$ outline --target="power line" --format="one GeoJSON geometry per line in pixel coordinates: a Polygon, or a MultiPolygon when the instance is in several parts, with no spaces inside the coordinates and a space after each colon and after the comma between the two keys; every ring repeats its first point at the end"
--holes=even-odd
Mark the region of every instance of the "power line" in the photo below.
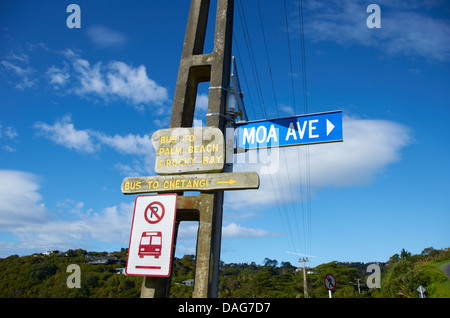
{"type": "Polygon", "coordinates": [[[301,42],[302,62],[302,66],[303,88],[304,110],[305,113],[308,113],[307,92],[307,86],[306,65],[306,53],[304,35],[304,26],[303,9],[302,0],[300,0],[299,11],[300,30],[301,42]]]}
{"type": "Polygon", "coordinates": [[[266,55],[269,71],[270,78],[272,86],[272,89],[274,97],[275,108],[277,115],[278,118],[279,116],[278,109],[278,105],[276,96],[274,84],[270,62],[267,46],[266,37],[265,35],[263,22],[259,3],[259,0],[256,1],[258,10],[261,27],[262,32],[263,36],[264,44],[266,55]]]}
{"type": "Polygon", "coordinates": [[[266,111],[263,97],[258,73],[254,56],[247,24],[245,17],[244,10],[242,6],[242,2],[239,0],[240,9],[237,10],[240,18],[243,29],[243,33],[248,52],[253,74],[256,84],[257,95],[258,95],[262,108],[264,118],[267,118],[267,114],[266,111]]]}
{"type": "MultiPolygon", "coordinates": [[[[304,33],[304,25],[303,6],[303,2],[304,1],[300,0],[299,9],[299,17],[301,45],[302,68],[303,90],[304,112],[308,114],[308,102],[307,81],[306,56],[305,40],[304,33]]],[[[309,146],[306,146],[306,168],[307,196],[307,206],[308,220],[309,244],[310,244],[309,249],[310,252],[312,247],[311,236],[311,225],[312,221],[311,219],[312,215],[311,198],[311,182],[310,165],[309,158],[310,160],[309,146]]]]}
{"type": "Polygon", "coordinates": [[[286,0],[284,0],[284,7],[285,17],[286,29],[288,46],[289,58],[291,81],[292,90],[293,96],[293,104],[296,114],[297,112],[295,100],[295,93],[293,75],[293,71],[292,62],[291,51],[290,38],[289,34],[288,17],[287,13],[286,0]]]}
{"type": "MultiPolygon", "coordinates": [[[[284,8],[286,27],[286,32],[287,34],[290,71],[291,82],[293,98],[293,105],[296,112],[298,113],[296,105],[295,95],[294,74],[293,69],[291,47],[289,31],[289,27],[287,11],[286,1],[284,1],[284,8]]],[[[265,48],[266,57],[273,91],[277,115],[279,116],[277,101],[273,79],[272,72],[265,34],[263,21],[261,11],[258,0],[257,1],[257,6],[265,48]]],[[[289,184],[290,197],[291,205],[294,216],[295,226],[296,231],[298,240],[302,236],[300,235],[297,217],[297,207],[294,203],[294,198],[292,190],[293,189],[291,180],[291,176],[289,173],[287,177],[289,184]]],[[[303,193],[301,194],[302,206],[301,204],[303,223],[303,242],[306,250],[306,232],[305,227],[304,216],[303,193]]],[[[289,210],[285,205],[285,216],[288,221],[289,227],[289,232],[292,236],[291,224],[289,214],[289,210]]],[[[280,178],[280,174],[278,172],[277,177],[280,184],[280,189],[282,193],[282,197],[285,203],[284,194],[280,178]]],[[[283,154],[285,166],[287,167],[287,163],[286,154],[283,149],[283,154]]],[[[302,183],[301,180],[301,172],[300,175],[300,183],[302,183]]],[[[301,193],[302,191],[302,185],[301,187],[301,193]]],[[[295,239],[294,244],[295,246],[295,239]]]]}
{"type": "MultiPolygon", "coordinates": [[[[291,82],[293,101],[294,110],[298,115],[298,111],[296,106],[295,95],[294,74],[293,69],[292,58],[289,27],[286,0],[283,1],[284,6],[285,22],[287,38],[288,51],[289,55],[289,60],[290,72],[291,82]]],[[[305,251],[306,249],[306,238],[305,221],[305,217],[303,197],[301,166],[301,162],[299,159],[299,173],[300,187],[300,191],[301,197],[300,195],[301,206],[303,234],[303,240],[305,251]]],[[[297,149],[298,157],[300,159],[300,149],[297,149]]],[[[295,208],[294,210],[294,214],[296,217],[295,208]]],[[[298,231],[298,224],[297,226],[297,233],[298,231]]],[[[299,238],[300,240],[300,234],[298,234],[299,238]]]]}
{"type": "Polygon", "coordinates": [[[244,82],[246,86],[249,98],[252,111],[254,119],[258,118],[256,116],[256,114],[254,108],[253,102],[248,84],[246,73],[244,70],[242,63],[241,55],[239,49],[238,42],[237,44],[236,38],[233,33],[233,39],[235,43],[235,46],[237,51],[238,59],[237,64],[238,62],[240,64],[240,68],[242,71],[244,82]]]}
{"type": "MultiPolygon", "coordinates": [[[[274,175],[270,173],[270,180],[274,189],[279,189],[279,193],[275,191],[274,192],[282,224],[283,230],[287,235],[288,245],[293,244],[295,249],[295,241],[293,240],[291,227],[292,223],[290,220],[287,205],[286,198],[279,173],[275,173],[275,177],[279,187],[274,187],[274,175]],[[279,199],[278,194],[282,197],[279,199]],[[280,200],[282,204],[280,205],[280,200]]],[[[258,97],[261,103],[264,117],[267,118],[267,113],[265,107],[263,96],[255,59],[251,42],[251,38],[246,21],[245,12],[240,1],[238,8],[238,12],[240,19],[244,37],[246,44],[252,70],[255,81],[256,89],[258,97]]],[[[271,74],[270,60],[268,54],[267,46],[265,41],[266,55],[270,72],[271,74]]],[[[272,86],[275,99],[276,101],[276,95],[272,79],[272,86]]],[[[263,27],[262,17],[260,16],[261,27],[263,27]]],[[[264,42],[265,40],[265,33],[263,32],[264,42]]],[[[276,107],[277,115],[278,113],[278,108],[276,107]]]]}
{"type": "MultiPolygon", "coordinates": [[[[288,234],[287,241],[288,245],[295,245],[295,241],[291,227],[295,226],[297,233],[296,237],[302,242],[297,219],[297,211],[300,207],[294,204],[294,199],[292,183],[290,179],[292,176],[288,172],[289,187],[292,209],[288,209],[289,204],[286,201],[286,197],[281,180],[280,172],[276,172],[276,176],[271,175],[270,177],[283,229],[288,234]],[[293,210],[295,222],[290,222],[290,214],[293,210]],[[275,189],[275,183],[279,184],[275,189]]],[[[300,193],[303,235],[303,247],[305,251],[311,250],[311,210],[311,180],[309,158],[309,147],[306,146],[304,156],[305,168],[305,176],[302,176],[302,163],[299,146],[298,149],[298,162],[300,186],[300,193]],[[303,177],[306,177],[306,195],[303,190],[303,177]],[[306,219],[305,216],[305,202],[306,200],[306,219]]],[[[261,107],[262,115],[267,119],[267,112],[257,66],[252,44],[252,38],[249,31],[242,1],[238,1],[238,10],[237,10],[248,55],[251,70],[256,89],[255,90],[261,107]]],[[[301,60],[303,88],[303,110],[306,114],[308,110],[306,63],[302,0],[298,7],[300,30],[301,60]]],[[[263,38],[266,58],[275,106],[275,111],[279,118],[278,101],[274,81],[264,25],[264,20],[261,11],[259,0],[256,0],[257,10],[263,38]]],[[[294,111],[298,114],[295,92],[294,77],[291,43],[289,28],[288,15],[286,0],[283,1],[289,60],[290,76],[294,111]]],[[[287,168],[286,153],[282,149],[285,165],[287,168]]],[[[236,39],[234,38],[239,56],[240,54],[236,39]]],[[[252,110],[256,117],[255,110],[252,110]]],[[[251,93],[248,97],[251,99],[251,93]]],[[[287,186],[285,182],[283,186],[287,186]]]]}
{"type": "MultiPolygon", "coordinates": [[[[264,30],[264,25],[263,21],[260,7],[259,0],[256,1],[257,5],[258,13],[263,37],[263,41],[265,49],[266,56],[272,88],[273,93],[274,97],[275,107],[277,117],[279,117],[278,105],[277,100],[273,78],[271,65],[268,51],[266,37],[264,30]]],[[[300,238],[299,228],[298,223],[296,209],[294,202],[294,197],[292,192],[293,186],[292,188],[291,176],[289,173],[287,176],[289,186],[291,206],[292,207],[295,224],[296,233],[298,238],[300,238]]],[[[287,167],[287,160],[285,150],[282,151],[285,166],[287,167]]],[[[286,209],[286,217],[289,221],[289,211],[286,209]]],[[[277,174],[281,187],[282,185],[281,180],[279,174],[277,174]]],[[[290,226],[288,230],[291,232],[290,226]]],[[[292,223],[289,222],[289,226],[292,223]]]]}

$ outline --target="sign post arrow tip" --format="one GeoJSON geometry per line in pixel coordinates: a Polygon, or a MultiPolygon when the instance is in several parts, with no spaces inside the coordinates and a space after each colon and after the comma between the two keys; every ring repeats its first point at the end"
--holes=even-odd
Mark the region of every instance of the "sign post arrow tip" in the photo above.
{"type": "Polygon", "coordinates": [[[327,135],[328,136],[335,127],[328,119],[326,119],[326,123],[327,135]]]}

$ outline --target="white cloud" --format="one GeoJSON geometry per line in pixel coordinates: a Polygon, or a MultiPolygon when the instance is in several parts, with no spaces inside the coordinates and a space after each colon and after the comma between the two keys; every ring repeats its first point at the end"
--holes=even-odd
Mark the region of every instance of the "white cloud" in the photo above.
{"type": "Polygon", "coordinates": [[[154,160],[152,159],[155,152],[151,140],[151,134],[138,135],[130,134],[124,136],[116,134],[112,136],[101,132],[90,129],[79,129],[75,128],[70,115],[65,115],[53,124],[49,124],[41,122],[36,122],[33,126],[38,136],[42,136],[52,141],[57,144],[76,151],[80,153],[92,153],[99,152],[104,147],[108,147],[122,154],[136,156],[139,158],[133,159],[133,164],[128,163],[124,164],[119,163],[115,165],[116,169],[129,176],[133,175],[138,176],[147,173],[153,172],[154,160]]]}
{"type": "Polygon", "coordinates": [[[117,206],[113,206],[105,208],[99,213],[93,213],[92,215],[81,218],[79,222],[85,230],[85,235],[92,237],[92,239],[104,242],[122,242],[127,245],[131,228],[132,212],[134,209],[134,202],[129,203],[122,203],[117,206]]]}
{"type": "Polygon", "coordinates": [[[101,63],[98,63],[91,67],[88,61],[80,58],[76,58],[71,61],[76,78],[79,80],[79,83],[74,83],[74,91],[79,95],[90,94],[94,94],[98,95],[104,99],[108,93],[106,88],[106,84],[100,71],[101,63]]]}
{"type": "Polygon", "coordinates": [[[0,170],[0,201],[0,231],[9,231],[13,227],[25,224],[34,224],[42,222],[46,217],[46,208],[42,202],[42,198],[38,191],[40,187],[38,183],[38,179],[35,175],[26,172],[11,170],[0,170]]]}
{"type": "Polygon", "coordinates": [[[279,108],[282,114],[284,113],[285,114],[289,116],[291,116],[295,115],[295,111],[293,107],[288,105],[279,104],[279,108]]]}
{"type": "Polygon", "coordinates": [[[0,63],[6,70],[13,73],[20,78],[20,82],[19,82],[14,86],[17,88],[22,90],[25,89],[29,88],[33,88],[37,86],[37,80],[34,75],[36,71],[31,67],[28,66],[24,67],[18,65],[11,62],[7,60],[2,60],[0,63]]]}
{"type": "Polygon", "coordinates": [[[376,2],[381,8],[381,29],[369,29],[365,23],[370,14],[366,12],[368,2],[350,0],[338,1],[334,0],[325,2],[309,1],[304,4],[305,15],[305,34],[315,41],[331,41],[341,44],[360,44],[371,47],[375,47],[388,54],[418,56],[443,61],[450,59],[450,45],[447,40],[450,36],[450,20],[439,19],[427,15],[427,10],[435,6],[430,2],[411,1],[404,3],[397,1],[380,1],[376,2]]]}
{"type": "Polygon", "coordinates": [[[19,53],[17,54],[13,53],[6,57],[10,60],[15,60],[23,63],[28,64],[30,60],[28,55],[23,53],[19,53]]]}
{"type": "Polygon", "coordinates": [[[59,201],[58,201],[56,205],[59,209],[60,208],[59,212],[61,213],[68,212],[72,214],[80,216],[82,212],[82,210],[84,206],[84,202],[76,202],[75,200],[71,199],[64,199],[59,201]]]}
{"type": "Polygon", "coordinates": [[[8,145],[4,145],[3,147],[2,145],[2,150],[3,148],[6,152],[10,152],[11,153],[16,151],[16,149],[8,145]]]}
{"type": "Polygon", "coordinates": [[[144,64],[134,68],[122,62],[114,61],[109,64],[107,73],[106,74],[107,84],[110,94],[119,96],[133,104],[146,104],[152,102],[160,104],[168,100],[167,90],[163,87],[159,86],[156,82],[148,78],[144,64]]]}
{"type": "Polygon", "coordinates": [[[134,203],[127,204],[123,203],[117,206],[113,206],[105,208],[99,213],[80,213],[75,220],[53,220],[47,219],[38,223],[30,223],[8,229],[9,232],[17,237],[17,243],[10,243],[8,247],[3,249],[1,253],[25,253],[42,252],[49,248],[63,250],[80,248],[91,249],[95,249],[100,243],[115,243],[127,247],[131,225],[131,217],[134,203]]]}
{"type": "MultiPolygon", "coordinates": [[[[280,234],[265,231],[267,230],[245,227],[244,227],[236,223],[231,223],[222,226],[222,238],[240,238],[259,237],[276,236],[280,234]]],[[[186,242],[191,241],[196,239],[198,230],[198,222],[181,222],[178,233],[178,238],[186,242]]]]}
{"type": "MultiPolygon", "coordinates": [[[[4,141],[8,142],[15,141],[18,135],[17,130],[10,126],[4,127],[0,124],[0,139],[3,143],[4,141]]],[[[9,152],[15,152],[15,148],[9,145],[2,145],[1,147],[4,151],[9,152]]]]}
{"type": "Polygon", "coordinates": [[[57,144],[61,145],[70,149],[73,149],[79,152],[92,153],[96,151],[97,147],[94,143],[90,132],[86,130],[79,130],[75,129],[73,124],[72,124],[70,115],[65,115],[61,120],[52,125],[47,124],[42,122],[36,122],[33,126],[38,132],[38,134],[43,136],[51,140],[57,144]]]}
{"type": "Polygon", "coordinates": [[[71,50],[67,50],[63,53],[72,65],[72,73],[68,72],[61,72],[61,69],[54,67],[49,69],[48,73],[52,74],[53,84],[61,79],[61,86],[65,86],[69,92],[73,93],[82,97],[90,97],[99,98],[108,101],[114,99],[118,99],[123,100],[129,104],[136,106],[155,104],[153,105],[161,105],[169,101],[167,89],[159,85],[153,80],[149,78],[144,65],[134,67],[120,61],[113,61],[105,65],[99,62],[93,65],[88,60],[80,58],[78,54],[71,50]],[[68,77],[69,75],[75,79],[69,83],[63,79],[68,77]]]}
{"type": "MultiPolygon", "coordinates": [[[[6,201],[1,197],[2,206],[0,210],[1,221],[0,226],[1,231],[12,235],[16,238],[10,242],[0,242],[0,256],[5,257],[12,254],[28,254],[45,251],[49,248],[63,250],[82,248],[89,250],[98,250],[104,244],[116,244],[121,247],[127,247],[129,239],[134,202],[122,203],[104,208],[98,213],[91,210],[83,211],[84,203],[68,199],[60,201],[57,206],[60,210],[61,219],[49,218],[45,213],[45,207],[36,202],[33,206],[33,202],[23,203],[24,195],[16,192],[6,201]],[[3,203],[14,202],[15,209],[5,211],[3,203]]],[[[22,181],[29,182],[30,174],[24,174],[28,176],[22,181]]],[[[0,176],[4,177],[4,172],[0,170],[0,176]]],[[[17,171],[20,180],[22,172],[17,171]]]]}
{"type": "MultiPolygon", "coordinates": [[[[88,98],[105,102],[120,101],[133,106],[140,111],[146,106],[163,106],[170,102],[167,89],[148,76],[146,66],[142,65],[134,66],[121,61],[111,61],[107,63],[98,62],[92,63],[86,59],[82,58],[79,52],[69,49],[59,52],[53,52],[46,48],[46,54],[57,53],[58,58],[63,56],[62,66],[55,65],[45,66],[45,70],[41,71],[29,66],[30,59],[28,55],[11,54],[0,61],[0,68],[11,74],[10,78],[18,77],[15,83],[15,87],[20,89],[37,88],[40,78],[45,79],[52,88],[66,94],[74,94],[84,98],[88,98]]],[[[167,107],[153,107],[152,111],[159,115],[167,113],[167,107]]],[[[55,57],[49,56],[49,60],[53,61],[55,57]]],[[[205,99],[200,96],[200,100],[205,99]]]]}
{"type": "Polygon", "coordinates": [[[3,137],[7,139],[14,140],[18,135],[17,131],[11,126],[3,127],[0,123],[0,138],[4,138],[3,137]]]}
{"type": "Polygon", "coordinates": [[[405,126],[391,121],[383,120],[362,120],[344,116],[343,122],[344,142],[336,144],[321,145],[317,147],[310,146],[311,179],[314,187],[320,188],[326,186],[350,186],[366,184],[374,178],[376,174],[385,170],[387,166],[400,160],[401,156],[400,152],[403,148],[411,143],[412,139],[410,130],[405,126]]]}
{"type": "Polygon", "coordinates": [[[196,106],[195,104],[196,109],[198,109],[202,111],[206,111],[208,110],[208,106],[209,96],[206,94],[198,94],[196,98],[196,106]]]}
{"type": "Polygon", "coordinates": [[[93,133],[98,139],[102,144],[107,145],[121,153],[136,155],[147,155],[155,151],[154,150],[151,140],[151,136],[147,134],[142,135],[144,136],[130,134],[123,136],[117,134],[113,136],[109,136],[102,133],[93,133]]]}
{"type": "Polygon", "coordinates": [[[52,125],[41,122],[37,122],[32,126],[37,130],[37,134],[43,136],[59,145],[81,152],[92,153],[100,150],[102,146],[108,146],[120,153],[135,155],[147,155],[154,151],[151,141],[151,136],[147,134],[142,135],[136,135],[130,134],[123,136],[117,134],[113,136],[89,129],[81,130],[75,128],[70,115],[69,114],[62,117],[52,125]]]}
{"type": "Polygon", "coordinates": [[[428,17],[418,13],[410,12],[396,13],[390,17],[386,17],[383,22],[386,26],[389,35],[381,39],[381,43],[386,42],[386,48],[390,54],[401,54],[431,58],[441,61],[447,61],[450,57],[450,45],[446,39],[450,38],[450,22],[447,20],[441,20],[428,17]]]}
{"type": "Polygon", "coordinates": [[[66,66],[65,68],[61,69],[54,66],[52,66],[47,70],[46,75],[48,76],[50,84],[52,84],[53,85],[55,89],[60,89],[58,88],[64,85],[65,85],[70,77],[70,75],[68,72],[68,67],[66,66]]]}
{"type": "MultiPolygon", "coordinates": [[[[178,231],[176,247],[176,253],[180,255],[187,254],[195,254],[197,235],[199,226],[198,222],[192,221],[186,222],[181,222],[179,226],[178,231]]],[[[247,238],[253,238],[270,237],[282,235],[280,233],[270,232],[263,229],[245,227],[233,222],[222,226],[222,238],[226,239],[247,238]]]]}
{"type": "Polygon", "coordinates": [[[178,231],[178,239],[194,239],[197,237],[198,227],[198,222],[192,221],[186,221],[180,223],[178,231]]]}
{"type": "Polygon", "coordinates": [[[259,237],[276,236],[279,234],[269,232],[265,230],[261,229],[247,228],[235,223],[231,223],[227,225],[222,227],[222,234],[223,238],[240,238],[259,237]]]}
{"type": "Polygon", "coordinates": [[[101,25],[95,25],[88,28],[87,31],[89,37],[94,46],[101,49],[106,48],[116,48],[124,46],[127,42],[127,38],[124,34],[101,25]]]}
{"type": "Polygon", "coordinates": [[[59,214],[63,219],[58,219],[49,216],[42,197],[38,192],[40,188],[39,179],[36,175],[22,171],[6,170],[0,170],[0,224],[0,232],[12,234],[16,238],[10,243],[0,242],[1,257],[17,253],[31,253],[44,251],[48,248],[66,250],[70,248],[95,248],[98,242],[107,243],[116,243],[126,247],[129,237],[134,202],[119,204],[104,208],[98,213],[90,209],[84,212],[85,204],[71,199],[60,200],[57,204],[59,214]]]}

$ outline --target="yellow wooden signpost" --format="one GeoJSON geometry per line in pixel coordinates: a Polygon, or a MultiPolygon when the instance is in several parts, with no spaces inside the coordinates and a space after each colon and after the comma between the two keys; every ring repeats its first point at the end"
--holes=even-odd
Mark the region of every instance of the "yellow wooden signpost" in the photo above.
{"type": "Polygon", "coordinates": [[[128,177],[123,180],[121,188],[123,194],[132,194],[149,193],[153,192],[160,193],[187,191],[205,191],[232,190],[259,189],[259,175],[255,172],[235,172],[233,173],[221,173],[199,174],[158,176],[136,177],[128,177]]]}
{"type": "Polygon", "coordinates": [[[225,160],[224,139],[223,133],[219,128],[211,127],[199,127],[195,128],[172,128],[159,130],[154,133],[151,140],[156,152],[155,168],[155,172],[161,175],[184,173],[215,172],[219,172],[223,169],[225,160]]]}

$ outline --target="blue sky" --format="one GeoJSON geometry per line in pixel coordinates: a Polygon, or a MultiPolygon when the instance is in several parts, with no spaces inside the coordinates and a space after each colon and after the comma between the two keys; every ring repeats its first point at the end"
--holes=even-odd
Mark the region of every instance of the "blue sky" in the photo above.
{"type": "MultiPolygon", "coordinates": [[[[234,171],[259,171],[261,189],[225,193],[222,251],[222,261],[262,263],[266,258],[298,264],[296,256],[285,251],[313,255],[311,266],[332,261],[385,261],[403,249],[419,254],[425,247],[444,248],[450,245],[449,153],[450,92],[450,8],[445,1],[303,1],[307,92],[307,108],[304,102],[301,44],[298,1],[278,1],[236,0],[235,6],[233,54],[237,59],[247,112],[251,120],[312,113],[342,110],[344,142],[340,143],[285,148],[268,152],[262,151],[235,158],[234,171]],[[371,3],[379,4],[381,12],[381,28],[368,28],[366,7],[371,3]],[[257,67],[257,78],[252,70],[250,56],[257,67]]],[[[135,196],[124,196],[119,189],[124,177],[154,175],[155,152],[149,139],[155,130],[168,127],[190,1],[4,1],[0,6],[0,257],[23,255],[54,249],[63,250],[81,248],[93,251],[113,251],[128,246],[135,196]],[[66,7],[75,2],[81,9],[81,28],[68,28],[66,7]]],[[[194,254],[197,223],[181,223],[176,255],[194,254]]],[[[206,123],[208,82],[199,85],[196,111],[196,126],[206,123]]],[[[212,16],[204,52],[212,51],[214,17],[212,16]]],[[[211,14],[215,12],[215,1],[211,1],[211,14]]]]}

